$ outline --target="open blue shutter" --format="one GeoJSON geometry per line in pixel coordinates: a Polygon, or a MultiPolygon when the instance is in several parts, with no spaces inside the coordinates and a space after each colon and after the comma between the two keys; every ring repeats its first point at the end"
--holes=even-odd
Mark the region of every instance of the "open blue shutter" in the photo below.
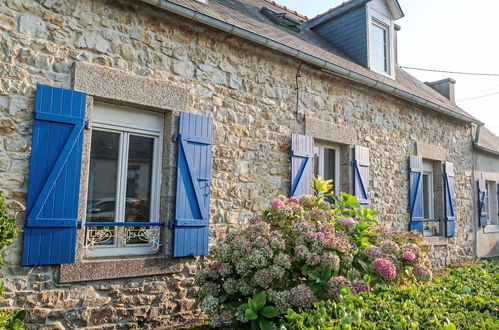
{"type": "Polygon", "coordinates": [[[23,266],[73,263],[75,258],[76,239],[80,177],[86,97],[84,93],[41,85],[37,85],[35,108],[34,113],[35,117],[33,129],[28,188],[26,218],[26,222],[24,230],[24,244],[22,262],[23,266]]]}
{"type": "Polygon", "coordinates": [[[210,117],[186,113],[180,113],[179,134],[177,135],[178,145],[176,198],[175,220],[173,224],[174,230],[174,257],[208,255],[208,229],[210,213],[210,198],[212,143],[212,118],[210,117]]]}
{"type": "Polygon", "coordinates": [[[370,202],[369,191],[369,149],[365,147],[359,146],[354,146],[354,155],[352,163],[353,165],[353,169],[354,181],[353,179],[354,194],[361,206],[365,208],[369,207],[370,202]]]}
{"type": "Polygon", "coordinates": [[[424,216],[423,201],[422,176],[423,170],[423,164],[422,157],[413,155],[409,157],[410,179],[410,190],[409,199],[410,217],[409,230],[416,230],[423,233],[423,220],[424,216]]]}
{"type": "Polygon", "coordinates": [[[479,223],[480,227],[484,227],[487,226],[488,222],[488,214],[485,203],[486,195],[486,183],[485,179],[482,178],[478,180],[478,197],[479,223]]]}
{"type": "Polygon", "coordinates": [[[313,169],[312,164],[314,155],[313,154],[313,140],[311,136],[292,134],[291,151],[291,196],[299,198],[303,195],[309,195],[313,193],[309,182],[313,179],[313,169]]]}
{"type": "Polygon", "coordinates": [[[455,224],[454,201],[454,171],[453,164],[449,162],[444,162],[443,166],[444,186],[444,194],[445,216],[444,220],[445,224],[445,236],[450,237],[455,235],[455,224]]]}

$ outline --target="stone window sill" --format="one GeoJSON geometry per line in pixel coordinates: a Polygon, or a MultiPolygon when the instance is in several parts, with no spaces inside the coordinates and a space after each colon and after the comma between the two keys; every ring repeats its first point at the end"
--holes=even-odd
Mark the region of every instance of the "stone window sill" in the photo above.
{"type": "Polygon", "coordinates": [[[449,237],[435,236],[433,237],[425,237],[426,242],[431,245],[435,246],[439,246],[448,245],[449,237]]]}
{"type": "Polygon", "coordinates": [[[495,233],[499,233],[499,225],[487,225],[483,230],[484,234],[495,233]]]}
{"type": "Polygon", "coordinates": [[[185,267],[186,258],[181,258],[175,259],[167,257],[156,257],[125,258],[115,259],[94,259],[79,261],[72,264],[64,264],[60,266],[60,274],[59,283],[66,283],[101,280],[147,276],[180,273],[185,267]]]}

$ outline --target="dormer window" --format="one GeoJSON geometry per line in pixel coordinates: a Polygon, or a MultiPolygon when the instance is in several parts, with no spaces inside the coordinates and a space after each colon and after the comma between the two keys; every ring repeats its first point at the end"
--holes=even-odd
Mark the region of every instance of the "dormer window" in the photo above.
{"type": "Polygon", "coordinates": [[[390,30],[389,26],[373,18],[370,29],[370,59],[371,69],[391,75],[390,41],[390,30]]]}
{"type": "Polygon", "coordinates": [[[324,38],[332,43],[334,47],[354,62],[376,72],[395,79],[395,25],[394,21],[403,17],[403,13],[397,0],[350,0],[306,22],[307,27],[316,32],[324,38]]]}

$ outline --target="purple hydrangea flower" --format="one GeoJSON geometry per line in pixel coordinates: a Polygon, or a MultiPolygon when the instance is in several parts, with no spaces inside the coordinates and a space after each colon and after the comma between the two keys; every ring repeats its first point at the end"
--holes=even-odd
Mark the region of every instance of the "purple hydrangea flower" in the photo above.
{"type": "Polygon", "coordinates": [[[416,255],[411,251],[407,250],[408,251],[404,251],[402,255],[403,259],[410,261],[412,261],[416,259],[416,255]]]}
{"type": "Polygon", "coordinates": [[[427,281],[431,280],[432,276],[432,274],[431,270],[420,264],[416,264],[412,271],[412,272],[416,278],[416,279],[420,280],[427,281]]]}
{"type": "Polygon", "coordinates": [[[399,252],[400,250],[398,244],[391,240],[383,240],[380,244],[380,248],[383,253],[390,254],[394,254],[399,252]]]}
{"type": "Polygon", "coordinates": [[[289,290],[289,299],[292,305],[302,307],[304,308],[309,307],[316,301],[316,299],[312,291],[306,285],[302,284],[298,286],[289,290]]]}
{"type": "Polygon", "coordinates": [[[265,271],[259,271],[257,272],[256,272],[253,278],[256,284],[261,287],[267,289],[272,282],[273,278],[271,274],[269,272],[265,271]]]}
{"type": "Polygon", "coordinates": [[[354,227],[355,225],[355,220],[352,218],[345,218],[340,220],[340,225],[344,226],[345,227],[350,229],[354,227]]]}
{"type": "Polygon", "coordinates": [[[362,292],[366,292],[369,290],[367,285],[364,281],[360,280],[354,280],[350,282],[351,294],[354,295],[355,295],[362,292]]]}
{"type": "Polygon", "coordinates": [[[397,274],[395,265],[390,260],[378,258],[373,261],[373,264],[376,270],[380,276],[387,280],[391,280],[395,278],[397,274]]]}
{"type": "Polygon", "coordinates": [[[366,250],[366,254],[368,258],[372,260],[380,258],[382,255],[382,253],[379,247],[373,245],[366,250]]]}
{"type": "Polygon", "coordinates": [[[339,277],[333,277],[329,280],[327,284],[328,288],[328,292],[331,296],[335,298],[338,297],[339,293],[342,288],[346,286],[350,286],[350,282],[349,280],[342,276],[337,276],[339,277]]]}

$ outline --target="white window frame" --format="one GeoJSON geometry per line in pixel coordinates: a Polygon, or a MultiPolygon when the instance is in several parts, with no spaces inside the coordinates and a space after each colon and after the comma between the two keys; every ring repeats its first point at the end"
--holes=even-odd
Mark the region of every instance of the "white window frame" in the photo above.
{"type": "Polygon", "coordinates": [[[495,190],[496,182],[492,181],[486,181],[486,189],[485,204],[488,215],[487,225],[496,225],[497,223],[497,210],[494,209],[497,204],[497,201],[495,201],[497,194],[495,190]]]}
{"type": "MultiPolygon", "coordinates": [[[[435,205],[434,186],[433,181],[434,179],[433,164],[429,162],[423,162],[423,176],[426,175],[429,177],[429,192],[430,194],[429,199],[429,203],[428,207],[429,211],[429,217],[424,219],[425,220],[433,219],[434,217],[434,205],[435,205]]],[[[423,210],[425,207],[426,201],[424,197],[424,187],[422,187],[423,191],[423,210]]],[[[423,182],[424,184],[424,179],[423,182]]]]}
{"type": "Polygon", "coordinates": [[[367,8],[367,17],[368,17],[366,26],[368,39],[367,45],[368,55],[368,68],[371,70],[384,75],[393,79],[395,78],[395,64],[394,57],[395,53],[394,44],[394,35],[395,31],[394,24],[393,20],[390,19],[379,13],[371,8],[367,8]],[[373,67],[372,62],[372,42],[371,31],[373,25],[383,28],[387,34],[387,43],[386,47],[387,63],[388,72],[384,71],[380,71],[373,67]]]}
{"type": "MultiPolygon", "coordinates": [[[[340,146],[327,146],[318,144],[314,144],[314,148],[319,148],[319,162],[318,175],[324,178],[324,150],[326,149],[335,150],[335,171],[333,181],[333,190],[336,195],[340,195],[339,194],[341,190],[340,187],[341,183],[340,174],[340,146]]],[[[314,152],[315,155],[315,149],[314,152]]]]}
{"type": "MultiPolygon", "coordinates": [[[[162,145],[163,137],[164,117],[160,114],[113,105],[96,103],[94,106],[94,119],[92,123],[92,130],[111,132],[120,134],[120,142],[116,191],[117,195],[117,200],[115,204],[115,218],[123,221],[126,207],[125,202],[128,165],[128,155],[129,139],[130,135],[149,137],[154,139],[152,172],[151,177],[150,222],[160,222],[159,210],[161,178],[162,145]],[[151,120],[155,117],[161,122],[155,123],[151,120]]],[[[85,257],[107,257],[129,255],[139,255],[154,254],[158,252],[151,249],[151,245],[147,243],[124,247],[115,238],[115,242],[112,246],[102,245],[96,246],[92,249],[86,250],[85,257]]]]}

